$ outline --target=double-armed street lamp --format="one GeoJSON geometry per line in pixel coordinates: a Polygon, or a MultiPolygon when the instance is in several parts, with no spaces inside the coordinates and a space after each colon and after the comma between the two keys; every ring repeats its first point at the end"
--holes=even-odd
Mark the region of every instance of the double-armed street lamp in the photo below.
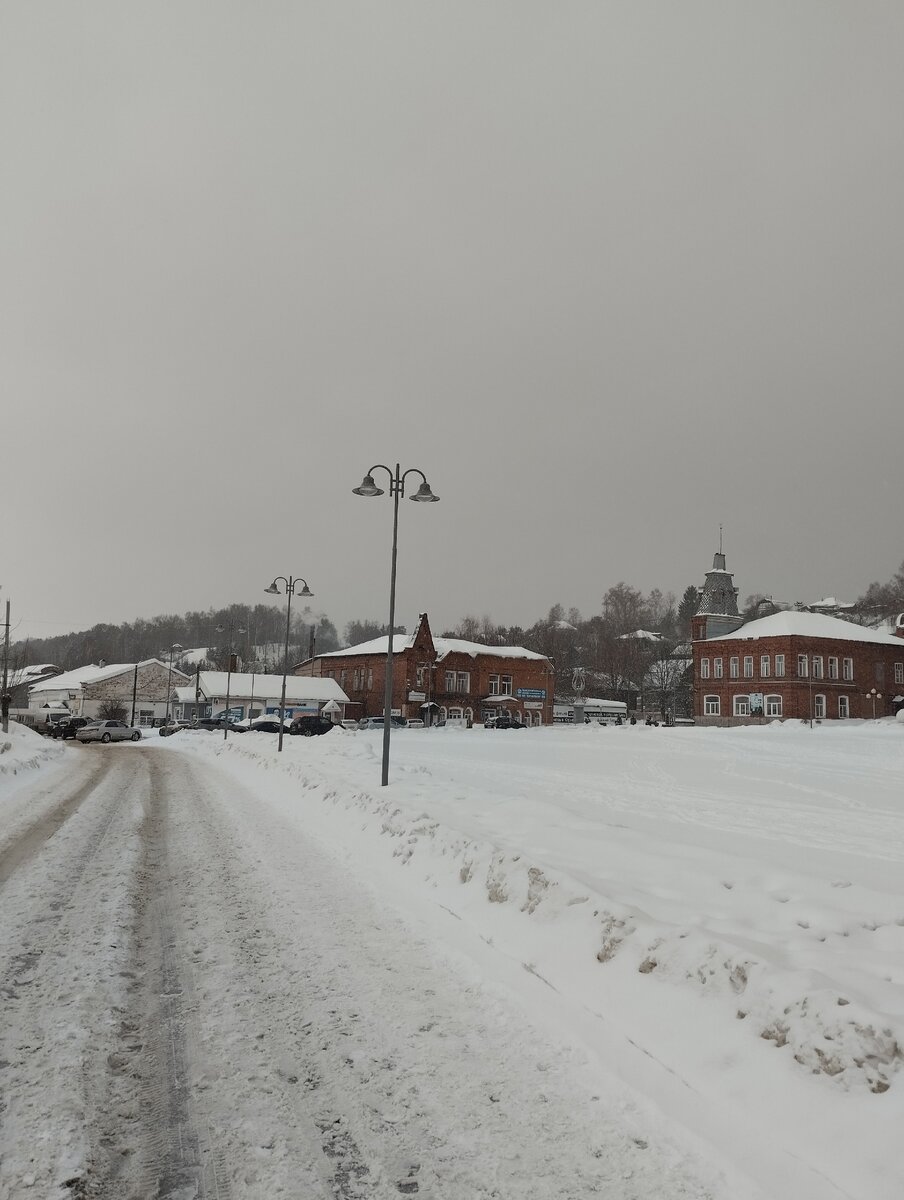
{"type": "MultiPolygon", "coordinates": [[[[181,651],[183,648],[179,643],[173,643],[169,650],[169,661],[168,680],[166,701],[165,724],[169,723],[172,686],[172,675],[174,655],[177,651],[181,651]]],[[[132,722],[134,723],[134,709],[135,705],[133,688],[132,722]]],[[[137,666],[136,668],[135,682],[137,687],[137,666]]]]}
{"type": "Polygon", "coordinates": [[[882,700],[882,694],[878,692],[874,686],[865,696],[865,698],[872,701],[872,716],[874,720],[876,716],[876,702],[882,700]]]}
{"type": "Polygon", "coordinates": [[[395,596],[397,549],[398,501],[405,493],[405,480],[409,474],[417,474],[422,481],[416,493],[409,498],[416,502],[436,502],[440,499],[432,491],[423,472],[415,468],[401,472],[400,465],[396,464],[395,473],[381,463],[370,469],[359,487],[352,489],[353,493],[368,498],[384,495],[384,490],[376,486],[373,475],[376,470],[386,471],[390,480],[390,495],[393,499],[393,530],[392,541],[388,643],[385,676],[382,772],[382,786],[388,785],[389,758],[393,680],[393,634],[395,618],[395,596]]]}
{"type": "Polygon", "coordinates": [[[289,643],[291,619],[291,599],[294,594],[307,598],[314,596],[307,583],[302,577],[276,577],[270,586],[264,590],[266,594],[279,595],[284,590],[287,597],[287,611],[281,697],[279,719],[278,752],[282,752],[283,744],[285,709],[286,682],[288,665],[289,643]],[[296,591],[298,583],[303,585],[300,591],[296,591]],[[284,586],[283,590],[278,586],[281,582],[284,586]]]}
{"type": "Polygon", "coordinates": [[[231,619],[228,626],[219,625],[215,627],[218,633],[226,632],[228,636],[227,653],[227,677],[226,704],[224,716],[224,740],[227,739],[230,720],[230,705],[231,679],[233,655],[233,639],[235,634],[243,635],[247,632],[242,626],[236,627],[231,619]]]}

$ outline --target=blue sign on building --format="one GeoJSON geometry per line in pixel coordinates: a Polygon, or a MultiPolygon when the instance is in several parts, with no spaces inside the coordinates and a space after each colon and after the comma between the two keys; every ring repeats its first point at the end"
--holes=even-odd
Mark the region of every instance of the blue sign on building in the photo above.
{"type": "Polygon", "coordinates": [[[519,688],[516,691],[517,698],[523,699],[546,700],[546,689],[519,688]]]}

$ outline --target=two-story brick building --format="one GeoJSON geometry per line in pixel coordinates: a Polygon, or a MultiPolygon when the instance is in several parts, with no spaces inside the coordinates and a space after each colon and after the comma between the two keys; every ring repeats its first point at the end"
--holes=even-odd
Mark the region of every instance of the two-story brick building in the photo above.
{"type": "Polygon", "coordinates": [[[735,630],[705,637],[706,623],[699,615],[693,619],[694,715],[699,724],[742,724],[761,719],[791,718],[812,719],[876,718],[895,713],[904,703],[904,624],[899,620],[896,635],[871,629],[837,618],[811,612],[783,611],[746,623],[735,630]]]}
{"type": "MultiPolygon", "coordinates": [[[[437,719],[481,723],[505,709],[528,725],[552,724],[555,674],[550,658],[518,646],[493,646],[456,639],[432,637],[426,613],[421,615],[415,635],[394,635],[392,708],[398,715],[431,723],[437,719]]],[[[361,717],[383,714],[387,636],[317,657],[297,666],[294,674],[328,676],[335,679],[352,702],[348,714],[361,717]]]]}

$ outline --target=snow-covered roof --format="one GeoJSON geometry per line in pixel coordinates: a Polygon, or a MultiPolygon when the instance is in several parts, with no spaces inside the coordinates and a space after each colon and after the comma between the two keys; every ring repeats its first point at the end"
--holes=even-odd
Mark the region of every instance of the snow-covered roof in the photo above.
{"type": "Polygon", "coordinates": [[[36,664],[23,666],[11,670],[9,676],[9,687],[17,687],[23,684],[39,680],[51,673],[60,673],[60,668],[54,664],[36,664]]]}
{"type": "MultiPolygon", "coordinates": [[[[228,677],[227,671],[200,671],[200,693],[207,699],[214,697],[225,697],[228,683],[230,695],[236,698],[253,696],[263,698],[280,697],[283,678],[281,674],[255,674],[234,672],[228,677]]],[[[334,700],[340,703],[349,703],[349,698],[334,679],[315,677],[287,675],[286,680],[286,700],[294,702],[305,700],[327,701],[334,700]]],[[[176,689],[180,701],[189,702],[194,699],[196,689],[192,686],[176,689]]]]}
{"type": "MultiPolygon", "coordinates": [[[[169,665],[156,657],[139,663],[109,664],[102,666],[92,664],[39,681],[29,689],[30,695],[61,690],[77,690],[85,685],[96,683],[126,672],[134,672],[136,665],[140,668],[156,664],[169,670],[169,665]]],[[[173,676],[183,680],[189,678],[173,666],[173,676]]]]}
{"type": "Polygon", "coordinates": [[[807,608],[812,609],[850,610],[854,608],[854,604],[849,602],[842,602],[833,597],[827,597],[806,606],[807,608]]]}
{"type": "MultiPolygon", "coordinates": [[[[546,661],[546,656],[519,646],[493,646],[454,638],[434,637],[432,640],[437,653],[437,660],[441,661],[450,653],[458,652],[474,657],[481,655],[546,661]]],[[[374,655],[386,655],[388,650],[388,634],[360,644],[317,656],[323,659],[345,656],[374,655]]],[[[412,647],[416,636],[395,634],[393,638],[393,652],[397,653],[412,647]]]]}
{"type": "Polygon", "coordinates": [[[789,610],[769,615],[747,623],[734,632],[706,640],[715,641],[756,639],[784,636],[793,636],[864,642],[898,646],[904,654],[904,639],[820,613],[804,612],[789,610]]]}
{"type": "Polygon", "coordinates": [[[620,640],[631,639],[653,641],[659,641],[663,640],[663,636],[661,632],[638,629],[637,630],[620,635],[620,640]]]}

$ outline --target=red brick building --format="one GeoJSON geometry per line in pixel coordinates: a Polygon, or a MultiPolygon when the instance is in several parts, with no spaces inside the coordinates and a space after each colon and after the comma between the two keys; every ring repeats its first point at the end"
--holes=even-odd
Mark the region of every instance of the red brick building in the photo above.
{"type": "Polygon", "coordinates": [[[782,611],[747,623],[734,630],[707,637],[707,614],[699,614],[692,619],[694,672],[694,714],[698,723],[728,725],[780,718],[817,719],[876,718],[892,714],[904,705],[904,626],[899,619],[896,635],[872,630],[844,620],[810,612],[782,611]]]}
{"type": "MultiPolygon", "coordinates": [[[[554,666],[549,658],[521,647],[492,646],[455,639],[432,637],[426,613],[421,615],[415,635],[394,635],[392,710],[405,718],[426,720],[445,719],[479,723],[505,709],[528,725],[552,724],[555,684],[554,666]]],[[[328,676],[335,679],[351,700],[348,716],[375,716],[383,714],[387,637],[383,636],[363,644],[315,657],[297,667],[295,674],[328,676]]]]}

